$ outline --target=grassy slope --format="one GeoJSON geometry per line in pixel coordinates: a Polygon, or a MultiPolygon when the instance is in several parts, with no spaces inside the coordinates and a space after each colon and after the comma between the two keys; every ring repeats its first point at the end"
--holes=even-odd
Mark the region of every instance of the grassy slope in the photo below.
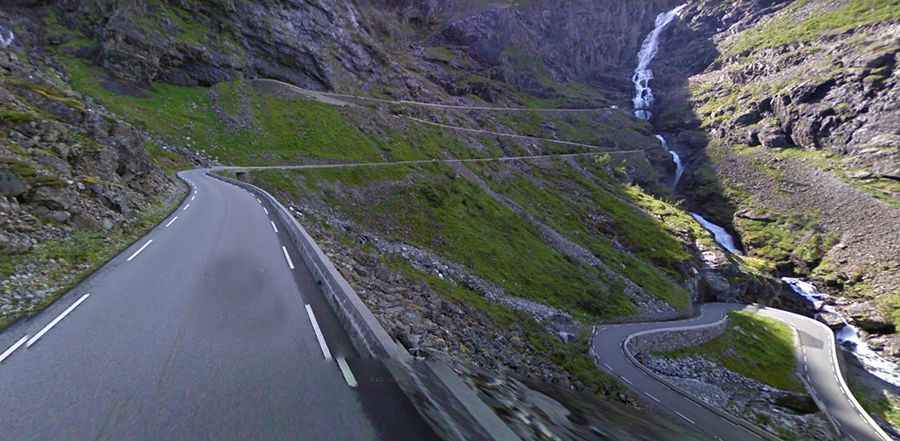
{"type": "Polygon", "coordinates": [[[793,350],[794,344],[794,334],[788,326],[774,320],[750,313],[740,312],[729,313],[729,324],[723,335],[700,346],[678,350],[664,355],[678,357],[698,355],[720,363],[730,370],[763,383],[784,390],[804,392],[802,384],[795,374],[796,360],[793,350]]]}
{"type": "Polygon", "coordinates": [[[879,417],[890,423],[895,427],[900,428],[900,396],[894,395],[882,390],[874,390],[850,376],[850,387],[854,395],[866,411],[872,415],[879,417]]]}
{"type": "Polygon", "coordinates": [[[538,301],[570,311],[582,318],[613,318],[633,312],[633,305],[621,294],[621,287],[604,280],[596,270],[568,260],[547,245],[536,231],[514,212],[495,201],[473,184],[455,176],[449,168],[441,165],[413,166],[398,166],[358,169],[336,169],[256,173],[266,186],[277,185],[279,190],[301,194],[318,194],[331,206],[356,223],[389,239],[408,243],[434,251],[452,261],[463,264],[482,277],[504,288],[509,294],[538,301]],[[282,186],[304,180],[302,191],[282,186]],[[370,193],[365,190],[377,183],[388,188],[370,193]]]}
{"type": "Polygon", "coordinates": [[[791,43],[809,41],[828,33],[838,33],[867,24],[900,19],[900,0],[848,0],[846,4],[833,10],[824,12],[814,11],[798,21],[793,14],[808,5],[812,0],[797,0],[789,6],[786,13],[781,15],[762,26],[756,27],[744,33],[727,47],[723,54],[728,55],[748,51],[780,46],[791,43]]]}
{"type": "MultiPolygon", "coordinates": [[[[571,167],[558,163],[551,167],[531,168],[532,180],[520,175],[495,174],[504,178],[487,179],[495,190],[503,193],[530,213],[589,250],[610,266],[621,271],[630,279],[653,295],[681,309],[689,305],[689,294],[672,280],[682,278],[676,267],[691,258],[682,243],[672,237],[660,223],[621,196],[627,190],[610,179],[605,186],[598,185],[577,174],[571,167]],[[591,218],[599,215],[609,220],[602,231],[591,225],[591,218]],[[627,252],[614,247],[613,239],[623,242],[633,252],[627,252]],[[545,185],[540,186],[531,181],[539,177],[545,185]],[[582,197],[573,194],[572,188],[577,188],[582,197]]],[[[500,165],[493,164],[480,167],[482,175],[491,176],[485,169],[502,170],[500,165]]]]}
{"type": "Polygon", "coordinates": [[[466,304],[486,313],[496,325],[502,328],[520,327],[530,344],[539,352],[548,355],[553,362],[563,368],[595,394],[611,395],[624,391],[623,385],[604,372],[596,368],[588,353],[588,339],[583,335],[573,344],[564,344],[557,338],[546,333],[537,322],[527,315],[490,302],[480,294],[468,289],[439,278],[432,274],[419,271],[411,267],[408,263],[395,261],[391,266],[403,272],[407,277],[424,282],[446,299],[466,304]]]}

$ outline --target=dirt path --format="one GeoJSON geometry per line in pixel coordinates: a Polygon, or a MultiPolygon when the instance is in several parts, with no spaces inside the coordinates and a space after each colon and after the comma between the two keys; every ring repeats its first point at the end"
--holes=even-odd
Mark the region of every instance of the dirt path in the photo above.
{"type": "Polygon", "coordinates": [[[341,105],[352,105],[352,103],[332,99],[334,98],[389,104],[407,105],[450,110],[473,110],[515,112],[555,112],[562,113],[585,112],[594,112],[607,110],[607,108],[539,108],[517,107],[471,106],[456,105],[436,103],[430,103],[407,100],[393,100],[363,96],[326,92],[304,89],[294,85],[271,79],[255,79],[254,83],[280,85],[300,94],[317,99],[328,104],[341,105]]]}

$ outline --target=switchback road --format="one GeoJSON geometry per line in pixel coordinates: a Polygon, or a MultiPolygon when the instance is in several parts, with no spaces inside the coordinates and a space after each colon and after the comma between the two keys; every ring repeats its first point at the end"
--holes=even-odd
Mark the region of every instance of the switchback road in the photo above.
{"type": "Polygon", "coordinates": [[[706,406],[698,403],[699,398],[685,396],[639,368],[625,350],[627,340],[642,334],[708,326],[722,321],[730,311],[748,310],[786,323],[797,332],[797,355],[800,374],[811,388],[810,392],[824,408],[843,438],[849,441],[891,441],[858,404],[844,381],[838,362],[837,349],[832,331],[824,325],[810,318],[776,309],[730,304],[703,304],[699,317],[680,321],[643,323],[602,326],[595,329],[591,351],[603,368],[623,381],[628,387],[637,392],[649,406],[672,414],[716,439],[727,441],[759,440],[765,438],[706,406]]]}

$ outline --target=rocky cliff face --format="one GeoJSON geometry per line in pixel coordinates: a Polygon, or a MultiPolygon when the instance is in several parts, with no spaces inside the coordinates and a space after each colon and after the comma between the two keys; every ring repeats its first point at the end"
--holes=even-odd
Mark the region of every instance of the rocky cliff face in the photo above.
{"type": "Polygon", "coordinates": [[[42,52],[40,24],[30,10],[0,10],[0,97],[0,290],[0,322],[6,323],[42,304],[95,263],[90,258],[104,248],[103,235],[111,244],[116,231],[159,201],[156,197],[173,192],[174,184],[144,150],[150,141],[146,135],[74,91],[64,82],[52,59],[42,52]]]}
{"type": "Polygon", "coordinates": [[[73,27],[96,40],[97,45],[85,49],[82,54],[91,57],[117,78],[141,86],[147,85],[153,80],[182,85],[210,85],[244,76],[280,79],[312,89],[362,89],[373,80],[385,79],[392,63],[364,26],[355,5],[348,1],[277,0],[260,2],[210,1],[95,1],[67,1],[60,4],[64,25],[73,27]]]}
{"type": "Polygon", "coordinates": [[[717,220],[734,225],[745,238],[751,254],[774,259],[781,273],[811,274],[824,262],[830,269],[820,268],[821,281],[835,286],[861,284],[872,294],[888,294],[900,288],[897,236],[898,167],[899,87],[895,63],[900,46],[895,7],[888,2],[873,2],[862,10],[859,1],[823,2],[748,1],[725,5],[714,2],[693,2],[682,12],[686,19],[671,33],[662,56],[661,106],[667,108],[654,123],[676,134],[697,167],[682,189],[697,201],[724,207],[717,220]],[[799,237],[814,230],[823,237],[811,252],[766,256],[776,239],[762,237],[759,224],[794,215],[805,217],[802,221],[787,222],[799,237]],[[713,163],[721,181],[717,183],[702,174],[704,163],[713,163]],[[727,202],[717,198],[730,192],[727,202]]]}
{"type": "Polygon", "coordinates": [[[475,94],[488,100],[499,99],[495,81],[542,96],[560,96],[558,85],[574,81],[600,84],[624,103],[629,90],[628,73],[642,39],[658,11],[675,5],[674,0],[656,0],[644,2],[578,1],[561,8],[553,1],[536,1],[521,5],[508,1],[490,3],[460,0],[447,2],[370,0],[365,2],[292,0],[258,2],[142,1],[62,1],[62,26],[73,27],[97,42],[81,49],[79,55],[92,59],[117,79],[141,87],[158,80],[181,85],[209,85],[241,77],[278,79],[313,89],[361,90],[401,97],[428,96],[443,92],[455,95],[475,94]],[[484,78],[471,87],[461,87],[453,71],[464,71],[484,78]],[[449,70],[441,63],[457,58],[449,70]],[[443,87],[436,90],[429,80],[443,87]]]}

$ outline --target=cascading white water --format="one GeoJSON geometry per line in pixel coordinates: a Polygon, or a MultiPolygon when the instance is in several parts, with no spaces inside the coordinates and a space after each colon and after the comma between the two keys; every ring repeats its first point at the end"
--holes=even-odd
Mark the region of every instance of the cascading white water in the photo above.
{"type": "Polygon", "coordinates": [[[11,45],[15,38],[14,32],[10,29],[8,30],[2,26],[0,26],[0,47],[5,48],[11,45]],[[8,31],[8,36],[7,34],[8,31]]]}
{"type": "Polygon", "coordinates": [[[725,249],[734,254],[741,254],[736,245],[734,238],[722,227],[709,221],[699,214],[698,213],[690,212],[691,216],[696,220],[707,230],[712,233],[716,242],[725,249]]]}
{"type": "MultiPolygon", "coordinates": [[[[836,332],[836,337],[841,346],[856,355],[868,372],[889,383],[900,387],[900,366],[880,356],[868,346],[862,337],[860,330],[848,322],[845,317],[825,302],[825,296],[817,291],[815,286],[803,280],[794,278],[782,278],[798,294],[810,301],[815,310],[836,314],[844,321],[844,326],[836,332]]],[[[655,28],[643,41],[638,57],[638,65],[632,78],[636,93],[633,100],[635,117],[649,122],[652,116],[651,109],[655,99],[649,84],[653,77],[653,73],[649,66],[658,52],[660,35],[686,5],[682,5],[672,10],[660,14],[656,17],[655,28]]],[[[691,216],[713,235],[716,242],[725,249],[734,254],[741,254],[734,238],[722,227],[709,221],[699,214],[691,211],[691,216]]],[[[675,187],[685,171],[679,155],[671,149],[663,136],[655,135],[661,144],[671,155],[676,166],[675,187]]]]}
{"type": "Polygon", "coordinates": [[[801,279],[796,278],[784,277],[783,280],[799,295],[808,300],[816,311],[826,312],[837,315],[845,324],[836,331],[836,337],[841,346],[846,350],[852,352],[863,365],[868,372],[888,383],[900,387],[900,366],[882,357],[868,346],[862,337],[861,330],[849,323],[845,316],[824,301],[828,298],[818,291],[814,285],[801,279]]]}
{"type": "Polygon", "coordinates": [[[649,120],[652,116],[650,110],[655,99],[649,84],[653,77],[653,72],[649,67],[658,52],[660,35],[674,19],[679,11],[686,6],[682,5],[672,10],[659,14],[655,21],[655,28],[644,40],[638,55],[638,64],[632,78],[635,87],[634,108],[634,114],[638,119],[649,120]]]}
{"type": "MultiPolygon", "coordinates": [[[[687,5],[682,5],[672,10],[660,14],[656,17],[654,29],[645,37],[638,55],[638,64],[632,78],[635,88],[635,96],[633,100],[635,117],[644,120],[650,120],[652,116],[651,109],[655,99],[649,82],[653,79],[653,72],[649,67],[658,52],[660,35],[675,18],[680,10],[687,5]]],[[[663,136],[656,135],[662,145],[671,156],[676,166],[676,174],[673,185],[676,189],[684,171],[684,167],[677,152],[671,149],[663,136]]]]}
{"type": "Polygon", "coordinates": [[[665,138],[661,135],[655,135],[662,145],[665,150],[669,152],[672,157],[673,161],[676,166],[676,173],[673,184],[673,188],[677,188],[677,186],[685,170],[685,168],[678,153],[671,149],[669,147],[668,143],[665,138]]]}

